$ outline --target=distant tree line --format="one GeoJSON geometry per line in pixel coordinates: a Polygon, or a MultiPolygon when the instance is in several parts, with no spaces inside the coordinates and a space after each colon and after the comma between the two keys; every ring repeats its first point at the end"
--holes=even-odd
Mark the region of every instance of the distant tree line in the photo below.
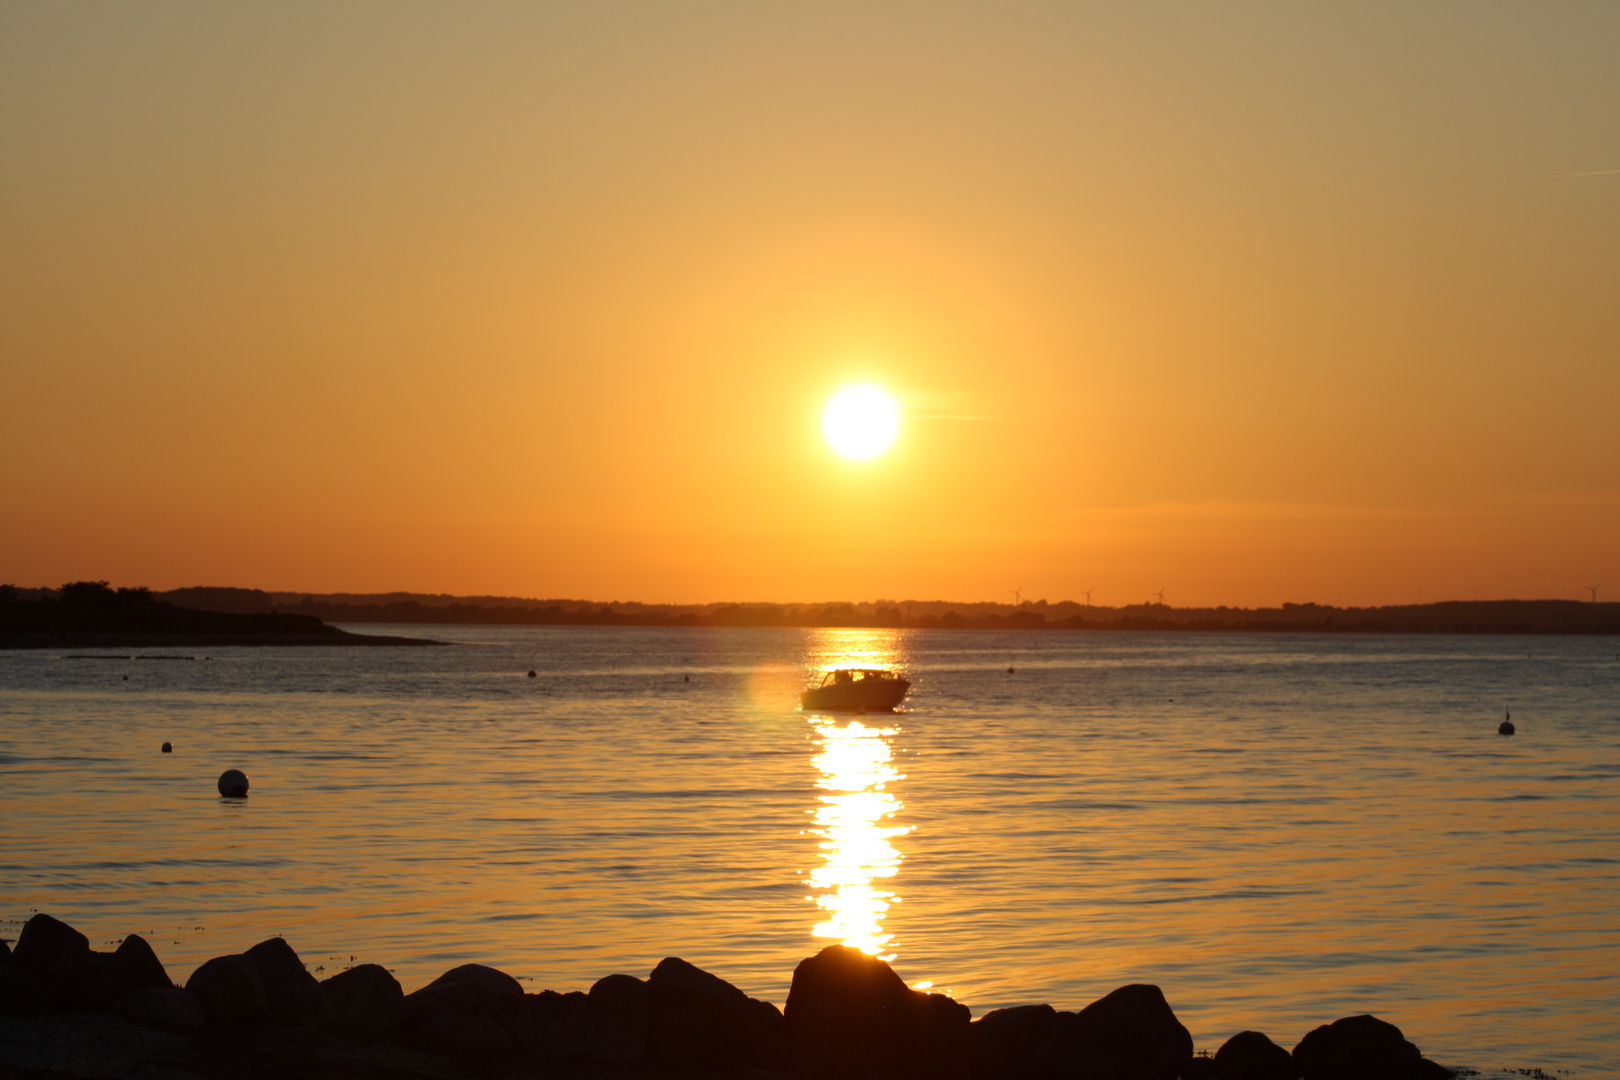
{"type": "Polygon", "coordinates": [[[461,598],[438,595],[389,594],[374,601],[352,595],[273,594],[258,590],[198,587],[157,594],[143,588],[110,588],[106,582],[75,582],[53,591],[0,586],[0,634],[143,630],[173,633],[336,634],[330,623],[414,624],[858,628],[1089,631],[1620,634],[1620,604],[1554,600],[1516,601],[1462,601],[1370,608],[1288,603],[1276,608],[1177,608],[1160,603],[1107,607],[1038,601],[1017,604],[954,604],[942,601],[881,601],[864,603],[659,605],[495,597],[461,598]]]}
{"type": "Polygon", "coordinates": [[[527,600],[504,597],[457,598],[439,595],[389,595],[371,602],[354,595],[271,594],[251,590],[179,590],[188,602],[302,614],[337,623],[855,628],[867,627],[931,629],[1117,631],[1495,633],[1620,634],[1620,604],[1553,600],[1525,601],[1463,601],[1371,608],[1342,608],[1312,603],[1288,603],[1275,608],[1176,608],[1159,602],[1111,608],[1060,602],[1031,601],[1015,605],[987,603],[959,604],[936,600],[809,604],[734,603],[699,605],[662,605],[574,600],[527,600]]]}

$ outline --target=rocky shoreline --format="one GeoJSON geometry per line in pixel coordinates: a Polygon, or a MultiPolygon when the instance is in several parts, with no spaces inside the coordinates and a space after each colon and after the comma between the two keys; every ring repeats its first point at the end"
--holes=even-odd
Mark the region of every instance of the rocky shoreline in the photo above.
{"type": "Polygon", "coordinates": [[[173,984],[147,941],[129,935],[114,953],[94,952],[83,934],[46,914],[34,915],[12,948],[0,944],[0,1079],[253,1080],[287,1077],[380,1080],[547,1077],[613,1080],[712,1077],[765,1080],[1440,1080],[1457,1074],[1425,1057],[1396,1027],[1371,1016],[1349,1017],[1315,1028],[1290,1050],[1251,1030],[1234,1036],[1212,1054],[1195,1054],[1192,1040],[1157,986],[1129,984],[1073,1013],[1038,1004],[997,1010],[977,1019],[949,996],[910,989],[882,960],[836,945],[798,963],[784,1009],[758,999],[676,957],[662,960],[646,978],[610,973],[585,992],[526,992],[514,977],[484,965],[463,964],[409,995],[385,968],[365,963],[318,981],[281,937],[202,963],[182,988],[173,984]]]}

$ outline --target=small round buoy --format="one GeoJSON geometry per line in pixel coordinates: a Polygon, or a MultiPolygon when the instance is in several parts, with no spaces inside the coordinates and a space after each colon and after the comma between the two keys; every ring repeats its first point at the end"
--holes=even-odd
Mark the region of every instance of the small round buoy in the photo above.
{"type": "Polygon", "coordinates": [[[532,679],[537,677],[537,672],[533,668],[527,672],[527,677],[532,679]]]}
{"type": "Polygon", "coordinates": [[[161,753],[171,753],[173,748],[171,743],[166,741],[161,745],[161,753]]]}
{"type": "Polygon", "coordinates": [[[689,675],[685,675],[687,676],[683,676],[683,683],[690,683],[690,679],[689,675]]]}
{"type": "Polygon", "coordinates": [[[1515,725],[1510,721],[1504,720],[1498,727],[1499,734],[1504,735],[1513,735],[1515,732],[1515,725]]]}
{"type": "Polygon", "coordinates": [[[218,781],[218,789],[221,796],[228,798],[246,798],[248,793],[249,781],[247,777],[242,771],[235,769],[230,769],[221,774],[218,781]]]}
{"type": "Polygon", "coordinates": [[[129,681],[129,677],[128,675],[124,675],[123,677],[122,675],[122,681],[129,681]]]}
{"type": "Polygon", "coordinates": [[[1006,670],[1006,674],[1015,674],[1015,668],[1010,666],[1006,670]]]}

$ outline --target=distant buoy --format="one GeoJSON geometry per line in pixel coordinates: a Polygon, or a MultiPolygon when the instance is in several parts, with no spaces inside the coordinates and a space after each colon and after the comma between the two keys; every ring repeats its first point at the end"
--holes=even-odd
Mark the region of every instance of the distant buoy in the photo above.
{"type": "Polygon", "coordinates": [[[172,753],[172,743],[165,741],[160,748],[162,753],[172,753]]]}
{"type": "Polygon", "coordinates": [[[123,677],[122,675],[122,681],[129,681],[129,677],[128,675],[124,675],[123,677]]]}
{"type": "Polygon", "coordinates": [[[1015,674],[1015,668],[1010,666],[1006,670],[1006,674],[1015,674]]]}
{"type": "Polygon", "coordinates": [[[1514,725],[1511,721],[1511,713],[1509,709],[1506,713],[1504,721],[1499,725],[1498,729],[1499,735],[1513,735],[1516,729],[1514,725]]]}
{"type": "Polygon", "coordinates": [[[537,671],[532,669],[527,672],[527,677],[532,679],[537,677],[537,671]]]}
{"type": "Polygon", "coordinates": [[[247,798],[250,781],[242,771],[235,769],[230,769],[221,774],[218,781],[218,789],[221,796],[228,798],[247,798]]]}
{"type": "Polygon", "coordinates": [[[690,683],[690,679],[689,675],[687,676],[683,676],[683,683],[690,683]]]}

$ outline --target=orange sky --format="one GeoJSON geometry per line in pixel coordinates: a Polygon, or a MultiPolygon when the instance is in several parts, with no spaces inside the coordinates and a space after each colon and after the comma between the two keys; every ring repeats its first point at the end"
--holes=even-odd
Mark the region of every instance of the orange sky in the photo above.
{"type": "Polygon", "coordinates": [[[1163,586],[1170,604],[1395,603],[1442,599],[1620,594],[1620,5],[288,4],[6,4],[0,18],[0,581],[432,591],[668,601],[1047,597],[1136,603],[1163,586]],[[861,465],[831,455],[817,429],[824,399],[854,378],[886,385],[905,408],[895,449],[861,465]]]}

